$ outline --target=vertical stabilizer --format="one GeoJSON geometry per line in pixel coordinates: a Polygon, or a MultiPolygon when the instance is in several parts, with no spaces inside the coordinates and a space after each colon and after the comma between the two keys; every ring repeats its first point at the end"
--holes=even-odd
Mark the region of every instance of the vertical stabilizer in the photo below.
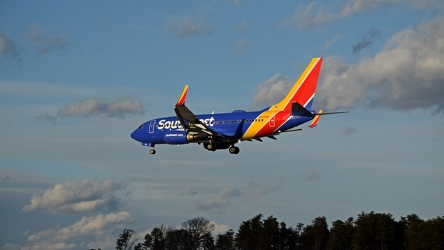
{"type": "Polygon", "coordinates": [[[322,62],[322,58],[313,58],[302,74],[282,101],[272,106],[269,110],[272,111],[286,111],[291,112],[292,108],[292,103],[297,102],[301,105],[306,109],[311,110],[313,100],[315,93],[322,62]]]}

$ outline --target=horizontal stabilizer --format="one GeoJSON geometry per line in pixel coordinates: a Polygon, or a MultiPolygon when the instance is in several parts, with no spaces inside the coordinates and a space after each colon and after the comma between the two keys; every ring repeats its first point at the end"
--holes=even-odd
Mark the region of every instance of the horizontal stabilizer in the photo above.
{"type": "Polygon", "coordinates": [[[318,124],[320,117],[321,113],[322,115],[322,110],[320,110],[315,116],[313,120],[312,119],[312,123],[308,126],[311,128],[313,128],[318,124]]]}
{"type": "Polygon", "coordinates": [[[314,114],[314,117],[311,124],[309,126],[310,128],[314,128],[318,123],[320,118],[320,116],[324,115],[339,114],[344,113],[348,113],[348,111],[329,112],[325,112],[325,113],[321,110],[319,111],[318,112],[314,114]]]}
{"type": "Polygon", "coordinates": [[[338,111],[334,112],[328,112],[318,113],[315,115],[328,115],[337,114],[348,113],[348,111],[338,111]]]}

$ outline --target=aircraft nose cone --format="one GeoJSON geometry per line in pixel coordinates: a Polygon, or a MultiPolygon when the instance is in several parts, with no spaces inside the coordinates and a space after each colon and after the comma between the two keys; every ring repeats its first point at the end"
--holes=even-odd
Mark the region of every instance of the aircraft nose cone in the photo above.
{"type": "Polygon", "coordinates": [[[131,138],[135,140],[140,142],[141,140],[140,129],[136,129],[138,130],[133,131],[130,136],[131,136],[131,138]]]}

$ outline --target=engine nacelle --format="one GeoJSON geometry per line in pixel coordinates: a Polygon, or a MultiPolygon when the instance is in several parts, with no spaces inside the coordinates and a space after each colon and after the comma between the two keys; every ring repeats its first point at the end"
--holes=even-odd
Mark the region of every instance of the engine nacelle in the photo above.
{"type": "Polygon", "coordinates": [[[187,140],[187,136],[186,132],[182,132],[178,131],[180,132],[169,132],[165,134],[164,138],[166,143],[169,144],[187,144],[190,142],[187,140]]]}
{"type": "Polygon", "coordinates": [[[190,142],[192,142],[202,140],[208,139],[208,135],[203,133],[198,134],[194,134],[188,133],[186,137],[186,139],[190,142]]]}

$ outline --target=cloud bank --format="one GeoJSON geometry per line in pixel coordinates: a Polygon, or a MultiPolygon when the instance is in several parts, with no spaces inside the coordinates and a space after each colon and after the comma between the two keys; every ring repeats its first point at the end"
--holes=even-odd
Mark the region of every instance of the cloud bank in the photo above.
{"type": "Polygon", "coordinates": [[[71,213],[90,212],[102,210],[108,211],[110,210],[114,210],[119,206],[120,200],[112,193],[125,188],[124,184],[115,182],[110,180],[99,181],[86,179],[78,182],[73,181],[57,184],[53,187],[47,190],[41,195],[37,194],[32,196],[30,203],[26,205],[22,208],[22,212],[26,213],[41,209],[52,212],[71,213]]]}
{"type": "Polygon", "coordinates": [[[91,98],[71,105],[66,105],[58,111],[59,112],[55,115],[42,114],[37,118],[47,120],[55,120],[60,118],[77,117],[87,117],[97,115],[103,115],[109,117],[117,117],[124,118],[128,114],[142,114],[144,113],[142,104],[139,98],[135,97],[124,97],[114,100],[106,101],[95,98],[91,98]]]}
{"type": "Polygon", "coordinates": [[[281,26],[296,26],[297,28],[302,30],[312,28],[318,26],[327,24],[332,21],[344,19],[359,13],[367,12],[380,7],[401,4],[407,4],[415,8],[419,8],[433,5],[440,2],[433,0],[409,0],[405,1],[397,0],[374,0],[370,1],[366,0],[347,0],[337,12],[329,11],[335,6],[329,6],[328,9],[316,2],[311,2],[306,6],[299,6],[293,16],[285,19],[281,22],[281,26]]]}
{"type": "Polygon", "coordinates": [[[70,181],[63,183],[59,183],[48,189],[42,194],[36,194],[32,196],[30,203],[24,206],[21,211],[25,213],[31,212],[39,209],[45,211],[56,213],[70,213],[75,214],[84,213],[95,214],[91,216],[84,216],[70,225],[63,227],[58,226],[35,232],[26,231],[24,235],[26,239],[26,244],[21,249],[85,249],[90,249],[100,247],[108,249],[114,247],[114,240],[113,235],[126,224],[134,221],[134,216],[130,213],[126,211],[114,212],[120,205],[121,201],[116,197],[115,193],[126,188],[126,184],[109,180],[102,181],[85,179],[81,181],[70,181]]]}
{"type": "MultiPolygon", "coordinates": [[[[315,104],[319,107],[329,110],[344,109],[352,109],[357,107],[376,108],[381,108],[404,111],[418,109],[432,109],[433,113],[444,113],[444,39],[444,17],[440,17],[423,23],[417,26],[411,27],[397,33],[390,38],[382,50],[373,57],[362,58],[357,64],[348,64],[340,57],[325,57],[323,64],[315,98],[315,104]]],[[[269,105],[280,101],[291,87],[294,82],[290,82],[287,77],[277,74],[266,81],[259,84],[252,102],[254,107],[269,105]]]]}
{"type": "Polygon", "coordinates": [[[434,108],[437,113],[443,113],[444,103],[444,53],[444,43],[442,38],[444,34],[444,18],[441,17],[407,29],[396,34],[389,40],[384,49],[371,58],[364,58],[356,65],[347,65],[341,58],[335,57],[327,58],[324,63],[323,73],[324,78],[318,87],[318,99],[323,106],[329,109],[352,108],[359,106],[374,108],[385,108],[393,110],[405,110],[434,108]]]}
{"type": "MultiPolygon", "coordinates": [[[[52,228],[28,235],[26,240],[30,246],[23,247],[22,249],[89,249],[96,246],[93,244],[87,244],[77,239],[81,239],[87,240],[92,238],[95,239],[100,239],[109,238],[109,235],[112,235],[113,229],[120,228],[121,223],[127,223],[132,222],[134,218],[133,215],[125,211],[120,212],[94,215],[96,216],[82,217],[80,220],[69,226],[61,228],[52,228]]],[[[103,247],[104,240],[99,246],[103,247]]],[[[109,249],[115,245],[108,245],[109,249]]],[[[114,239],[109,239],[112,244],[114,239]]]]}

